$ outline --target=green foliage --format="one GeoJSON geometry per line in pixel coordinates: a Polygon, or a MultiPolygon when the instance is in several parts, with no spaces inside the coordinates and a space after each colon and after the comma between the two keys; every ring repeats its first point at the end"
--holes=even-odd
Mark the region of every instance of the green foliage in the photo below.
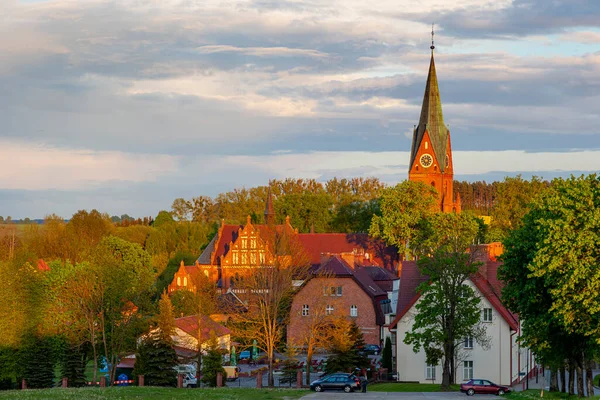
{"type": "Polygon", "coordinates": [[[65,377],[68,378],[68,387],[82,387],[86,385],[85,369],[89,358],[85,346],[75,346],[64,342],[60,359],[60,365],[61,377],[65,377]]]}
{"type": "Polygon", "coordinates": [[[344,332],[348,337],[349,347],[345,344],[345,340],[340,342],[330,349],[332,355],[327,359],[327,363],[324,371],[328,373],[341,372],[352,372],[357,368],[361,369],[369,366],[370,362],[368,357],[361,351],[365,348],[365,343],[363,335],[355,321],[352,321],[349,326],[348,332],[344,332]]]}
{"type": "Polygon", "coordinates": [[[354,201],[347,204],[340,205],[337,209],[337,212],[333,218],[331,224],[331,231],[335,232],[354,233],[368,233],[374,215],[381,217],[381,211],[378,198],[366,201],[354,201]]]}
{"type": "Polygon", "coordinates": [[[164,211],[160,211],[154,221],[153,226],[157,228],[159,228],[164,225],[173,223],[175,222],[170,212],[164,211]]]}
{"type": "Polygon", "coordinates": [[[27,335],[19,350],[19,372],[18,377],[25,379],[29,388],[48,388],[53,386],[55,359],[56,353],[55,344],[51,338],[32,334],[27,335]]]}
{"type": "Polygon", "coordinates": [[[406,256],[409,252],[407,245],[417,233],[420,225],[427,217],[433,215],[437,201],[437,192],[430,186],[420,182],[405,181],[395,186],[383,189],[380,201],[381,216],[374,215],[369,232],[371,236],[382,239],[390,245],[397,246],[401,255],[406,256]]]}
{"type": "Polygon", "coordinates": [[[286,216],[290,216],[290,223],[301,232],[309,232],[314,229],[314,232],[328,232],[331,215],[332,200],[329,195],[323,191],[316,193],[307,192],[301,193],[294,193],[283,196],[277,199],[274,206],[280,223],[283,222],[286,216]]]}
{"type": "Polygon", "coordinates": [[[392,344],[389,336],[387,336],[385,342],[384,347],[381,354],[382,358],[382,367],[388,369],[388,373],[392,371],[392,344]]]}
{"type": "Polygon", "coordinates": [[[224,353],[223,349],[220,348],[214,331],[211,331],[210,338],[207,344],[206,354],[202,357],[202,382],[207,385],[215,387],[217,384],[217,373],[221,373],[223,378],[223,382],[225,382],[227,376],[222,364],[222,357],[224,353]]]}
{"type": "Polygon", "coordinates": [[[439,360],[442,353],[444,361],[442,386],[447,387],[452,383],[453,372],[450,367],[455,356],[458,344],[467,336],[471,336],[483,347],[488,346],[489,339],[481,322],[480,298],[467,283],[469,276],[477,271],[480,263],[476,262],[477,248],[472,245],[479,229],[476,218],[467,213],[459,214],[440,213],[432,216],[421,223],[421,229],[415,239],[414,247],[417,254],[421,256],[418,263],[421,274],[429,276],[429,281],[420,285],[417,289],[421,295],[420,301],[416,304],[416,313],[411,331],[406,334],[403,342],[412,346],[415,352],[425,349],[431,361],[439,360]]]}
{"type": "Polygon", "coordinates": [[[522,342],[533,350],[541,361],[548,365],[559,367],[567,359],[581,366],[586,360],[593,360],[600,350],[600,301],[597,295],[600,288],[599,248],[600,242],[600,180],[596,174],[584,177],[554,180],[549,188],[536,198],[519,227],[511,232],[504,242],[503,266],[499,270],[499,276],[506,282],[502,292],[504,301],[515,312],[520,313],[522,324],[522,342]]]}
{"type": "Polygon", "coordinates": [[[185,265],[194,265],[194,264],[198,257],[194,254],[188,251],[179,251],[170,259],[166,267],[163,271],[158,277],[155,284],[157,293],[161,293],[168,288],[168,285],[172,282],[174,275],[180,267],[181,261],[183,261],[185,265]]]}

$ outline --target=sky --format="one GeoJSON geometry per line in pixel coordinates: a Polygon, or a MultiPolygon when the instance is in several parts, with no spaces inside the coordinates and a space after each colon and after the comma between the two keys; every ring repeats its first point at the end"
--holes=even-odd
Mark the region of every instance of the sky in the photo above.
{"type": "Polygon", "coordinates": [[[294,0],[0,0],[0,206],[0,216],[42,218],[52,212],[67,218],[80,209],[94,209],[114,215],[151,216],[170,207],[174,199],[216,194],[236,188],[266,185],[272,178],[312,178],[322,181],[335,177],[374,176],[391,185],[406,179],[413,125],[418,122],[430,57],[431,23],[435,23],[435,58],[445,121],[451,133],[456,180],[492,181],[519,174],[547,178],[593,173],[600,169],[600,0],[576,0],[294,0]]]}

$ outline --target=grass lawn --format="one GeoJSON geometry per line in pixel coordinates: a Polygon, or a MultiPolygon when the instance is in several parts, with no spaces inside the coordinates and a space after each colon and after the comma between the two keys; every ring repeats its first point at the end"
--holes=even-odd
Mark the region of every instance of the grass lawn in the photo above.
{"type": "MultiPolygon", "coordinates": [[[[541,391],[538,389],[536,390],[529,390],[521,392],[512,392],[505,395],[503,397],[510,400],[529,400],[540,399],[540,395],[541,391]]],[[[565,393],[544,391],[543,399],[565,399],[569,398],[569,395],[565,393]]],[[[595,396],[590,398],[586,397],[584,399],[600,399],[600,396],[595,396]]],[[[574,399],[577,396],[571,396],[570,398],[574,399]]]]}
{"type": "MultiPolygon", "coordinates": [[[[368,386],[368,391],[383,392],[440,392],[440,383],[431,384],[409,383],[398,383],[392,382],[390,383],[384,383],[372,384],[368,386]]],[[[459,385],[451,385],[451,391],[459,391],[459,385]]]]}
{"type": "Polygon", "coordinates": [[[104,389],[96,388],[76,388],[64,389],[58,388],[52,389],[16,391],[0,391],[0,399],[43,399],[56,400],[71,399],[75,400],[88,399],[94,400],[107,399],[182,399],[233,400],[259,400],[296,399],[308,394],[308,390],[266,389],[240,388],[186,389],[148,387],[113,387],[104,389]]]}

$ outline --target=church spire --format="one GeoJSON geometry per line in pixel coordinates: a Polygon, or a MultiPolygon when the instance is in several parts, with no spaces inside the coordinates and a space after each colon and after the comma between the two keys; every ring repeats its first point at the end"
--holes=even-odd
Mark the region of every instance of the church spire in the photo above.
{"type": "Polygon", "coordinates": [[[449,133],[447,128],[444,123],[440,96],[434,58],[434,32],[432,27],[432,35],[431,56],[429,70],[424,94],[423,101],[419,123],[414,132],[410,164],[411,168],[413,166],[417,152],[420,146],[426,131],[429,133],[432,148],[436,157],[440,162],[440,168],[443,173],[445,166],[445,159],[449,133]]]}
{"type": "Polygon", "coordinates": [[[265,219],[265,224],[270,225],[274,224],[275,220],[275,213],[274,211],[272,195],[271,187],[269,184],[264,215],[265,219]]]}

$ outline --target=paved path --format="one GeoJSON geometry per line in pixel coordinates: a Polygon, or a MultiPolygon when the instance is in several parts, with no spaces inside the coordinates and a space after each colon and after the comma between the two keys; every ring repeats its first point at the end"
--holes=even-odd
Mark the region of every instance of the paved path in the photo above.
{"type": "Polygon", "coordinates": [[[379,392],[369,391],[366,393],[357,392],[351,393],[345,393],[342,391],[328,391],[318,393],[312,392],[301,398],[302,399],[329,399],[333,400],[342,399],[346,400],[350,399],[361,400],[389,399],[416,400],[456,400],[466,398],[465,394],[458,392],[438,392],[420,393],[398,392],[379,392]]]}

